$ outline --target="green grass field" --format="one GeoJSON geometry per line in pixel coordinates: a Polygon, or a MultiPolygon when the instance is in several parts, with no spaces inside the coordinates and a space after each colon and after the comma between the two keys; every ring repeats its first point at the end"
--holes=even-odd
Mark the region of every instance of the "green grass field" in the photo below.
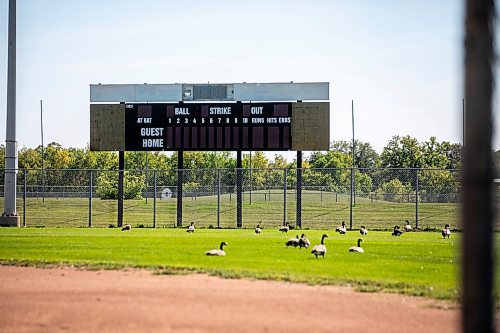
{"type": "MultiPolygon", "coordinates": [[[[46,198],[44,203],[40,198],[27,198],[26,203],[26,226],[65,227],[80,227],[88,225],[88,215],[89,200],[84,198],[46,198]]],[[[312,229],[335,228],[343,221],[350,221],[349,196],[325,192],[305,191],[302,197],[302,227],[312,229]]],[[[407,218],[415,227],[416,203],[396,203],[372,200],[365,198],[356,198],[356,204],[353,208],[353,227],[364,225],[370,229],[388,229],[397,224],[402,225],[407,218]]],[[[249,192],[244,192],[242,209],[243,227],[252,228],[259,222],[265,227],[274,228],[283,224],[284,208],[283,193],[278,191],[257,191],[252,193],[252,201],[250,205],[249,192]]],[[[427,228],[440,229],[447,223],[454,229],[459,228],[459,205],[452,203],[419,203],[419,225],[422,229],[427,228]]],[[[201,227],[217,226],[217,196],[205,196],[203,197],[187,197],[183,199],[183,220],[185,225],[194,222],[201,227]]],[[[153,226],[153,199],[147,200],[124,200],[124,222],[136,226],[140,224],[147,226],[153,226]]],[[[117,224],[117,200],[102,200],[97,198],[92,200],[92,222],[94,227],[106,227],[110,224],[117,224]]],[[[176,222],[176,199],[156,200],[156,227],[173,227],[176,222]]],[[[219,226],[223,228],[236,228],[236,195],[223,194],[221,198],[221,205],[219,226]]],[[[287,195],[286,210],[286,220],[292,224],[296,224],[296,199],[294,193],[287,195]]],[[[22,200],[18,200],[18,211],[21,217],[24,213],[22,200]]]]}
{"type": "MultiPolygon", "coordinates": [[[[291,281],[315,284],[328,284],[351,285],[360,290],[367,291],[382,290],[442,299],[459,300],[458,279],[459,272],[458,257],[460,234],[453,234],[451,239],[443,240],[438,232],[407,233],[397,239],[388,232],[370,232],[362,245],[367,253],[361,254],[348,252],[349,247],[355,245],[359,232],[350,232],[346,235],[340,235],[331,230],[326,231],[330,237],[326,241],[328,252],[325,259],[315,259],[309,250],[285,247],[284,243],[299,231],[282,234],[274,229],[265,229],[261,235],[255,235],[252,229],[197,229],[195,234],[187,234],[184,229],[166,229],[134,228],[127,232],[114,228],[0,228],[0,261],[4,264],[55,265],[80,265],[95,268],[112,268],[137,267],[150,269],[167,274],[183,272],[204,272],[225,277],[236,278],[242,277],[291,281]],[[207,257],[203,252],[218,247],[221,241],[228,242],[226,257],[207,257]]],[[[318,244],[321,236],[325,231],[307,230],[307,234],[313,245],[318,244]]],[[[498,264],[496,270],[496,286],[500,280],[498,264]]],[[[494,237],[497,246],[500,240],[498,232],[494,237]]]]}

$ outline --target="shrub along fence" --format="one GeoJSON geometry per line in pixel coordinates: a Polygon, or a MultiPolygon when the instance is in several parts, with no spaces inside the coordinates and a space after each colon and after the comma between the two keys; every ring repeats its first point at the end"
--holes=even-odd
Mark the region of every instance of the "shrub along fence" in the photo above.
{"type": "MultiPolygon", "coordinates": [[[[123,189],[119,188],[119,170],[60,170],[20,169],[17,174],[17,209],[23,225],[29,227],[47,226],[62,227],[107,227],[111,225],[130,224],[134,227],[184,227],[193,222],[199,227],[211,227],[232,228],[236,227],[253,228],[259,222],[263,228],[276,228],[287,222],[293,227],[333,229],[344,221],[348,227],[358,228],[362,225],[370,229],[389,229],[408,220],[414,228],[441,228],[446,224],[459,229],[460,174],[458,170],[426,169],[341,169],[212,169],[158,170],[123,170],[123,189]],[[123,201],[117,200],[122,192],[123,201]]],[[[4,173],[0,172],[0,184],[3,184],[4,173]]],[[[3,199],[0,205],[3,211],[3,199]]]]}

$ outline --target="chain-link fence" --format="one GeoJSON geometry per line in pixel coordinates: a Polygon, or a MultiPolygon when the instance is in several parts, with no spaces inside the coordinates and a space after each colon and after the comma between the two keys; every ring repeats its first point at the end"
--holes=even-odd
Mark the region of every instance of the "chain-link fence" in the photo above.
{"type": "MultiPolygon", "coordinates": [[[[122,211],[122,223],[140,227],[165,227],[186,226],[193,221],[197,227],[236,227],[253,228],[259,222],[263,228],[276,228],[288,222],[292,227],[333,229],[344,221],[348,227],[358,228],[363,225],[370,229],[387,229],[408,220],[414,228],[440,228],[446,224],[459,229],[460,174],[458,170],[416,169],[291,169],[199,169],[177,170],[147,170],[123,171],[123,203],[121,208],[118,197],[119,170],[19,170],[17,174],[17,209],[23,225],[31,227],[42,226],[61,227],[66,226],[77,227],[117,225],[122,211]],[[182,196],[178,201],[179,190],[182,196]]],[[[3,171],[0,180],[3,185],[3,171]]],[[[0,204],[3,210],[3,199],[0,204]]]]}

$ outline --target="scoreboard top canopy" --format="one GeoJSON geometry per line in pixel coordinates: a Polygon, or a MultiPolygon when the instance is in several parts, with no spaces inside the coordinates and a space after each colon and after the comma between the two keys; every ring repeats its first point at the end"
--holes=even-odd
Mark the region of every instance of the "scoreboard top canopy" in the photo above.
{"type": "Polygon", "coordinates": [[[245,150],[263,150],[276,151],[281,150],[314,151],[329,149],[329,82],[291,83],[240,83],[218,84],[130,84],[90,85],[90,149],[94,151],[123,151],[214,150],[238,151],[245,150]],[[100,104],[96,102],[108,102],[113,104],[100,104]]]}
{"type": "Polygon", "coordinates": [[[318,82],[296,83],[239,83],[217,84],[90,84],[90,102],[112,102],[145,103],[195,101],[313,101],[324,101],[329,100],[329,82],[318,82]]]}

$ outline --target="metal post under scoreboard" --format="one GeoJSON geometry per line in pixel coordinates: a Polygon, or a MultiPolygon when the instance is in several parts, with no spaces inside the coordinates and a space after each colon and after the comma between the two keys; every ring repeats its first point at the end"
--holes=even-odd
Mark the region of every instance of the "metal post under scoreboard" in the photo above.
{"type": "Polygon", "coordinates": [[[302,151],[297,151],[297,169],[296,198],[296,220],[297,227],[301,228],[301,218],[302,206],[301,208],[302,200],[302,151]]]}
{"type": "Polygon", "coordinates": [[[180,150],[178,151],[177,182],[177,227],[182,227],[182,207],[183,185],[183,152],[184,151],[180,150]]]}
{"type": "Polygon", "coordinates": [[[118,227],[122,227],[123,223],[123,195],[124,173],[124,151],[119,151],[119,161],[118,182],[118,202],[117,221],[117,225],[118,227]]]}
{"type": "Polygon", "coordinates": [[[240,228],[242,227],[242,153],[239,149],[237,152],[236,178],[237,196],[237,227],[240,228]]]}

